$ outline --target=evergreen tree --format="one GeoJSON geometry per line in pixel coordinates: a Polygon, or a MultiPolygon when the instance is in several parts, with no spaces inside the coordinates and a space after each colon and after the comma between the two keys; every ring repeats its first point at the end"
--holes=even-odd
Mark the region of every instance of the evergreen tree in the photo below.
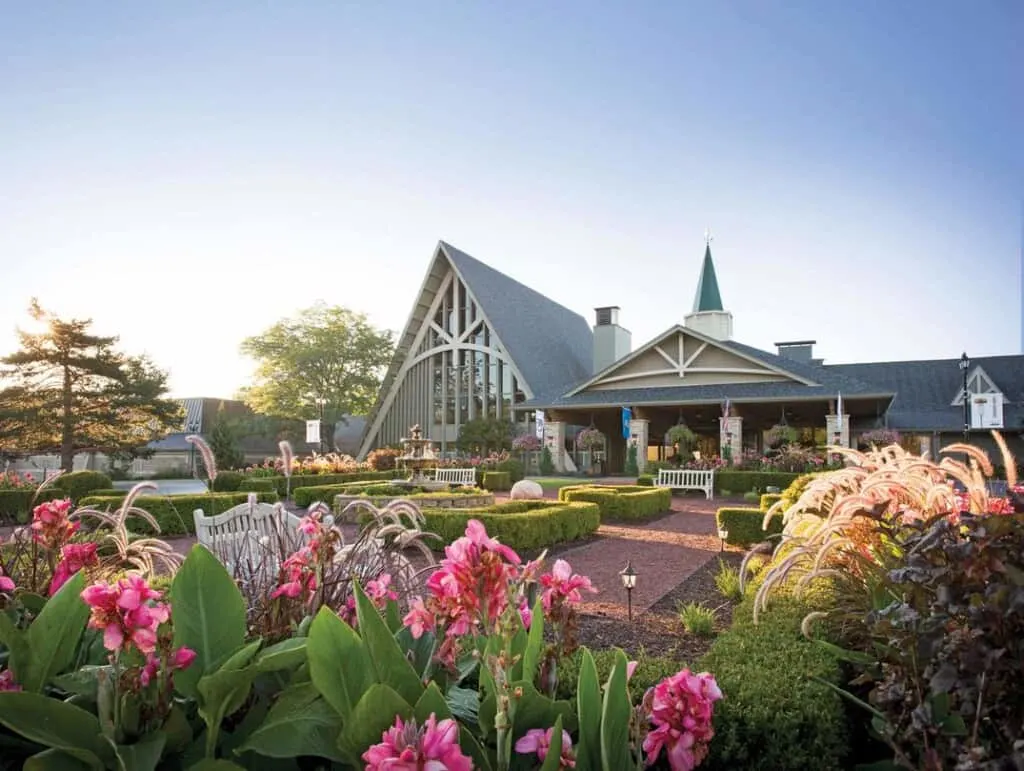
{"type": "Polygon", "coordinates": [[[639,474],[638,459],[638,449],[636,444],[630,443],[624,468],[624,473],[628,476],[636,476],[639,474]]]}
{"type": "Polygon", "coordinates": [[[17,331],[21,349],[1,359],[0,376],[9,384],[0,391],[0,444],[9,452],[24,454],[59,453],[63,470],[71,471],[76,452],[103,452],[120,461],[149,455],[145,445],[179,428],[183,417],[179,402],[165,398],[167,375],[146,358],[129,356],[114,349],[119,338],[90,334],[91,320],[62,320],[42,309],[35,299],[30,306],[30,317],[46,326],[42,332],[17,331]]]}
{"type": "Polygon", "coordinates": [[[228,470],[240,468],[245,464],[245,457],[240,447],[232,422],[226,418],[224,409],[222,404],[215,422],[210,432],[209,443],[219,470],[228,470]]]}
{"type": "Polygon", "coordinates": [[[542,476],[550,476],[555,472],[552,454],[549,447],[546,444],[541,451],[539,462],[539,471],[542,476]]]}

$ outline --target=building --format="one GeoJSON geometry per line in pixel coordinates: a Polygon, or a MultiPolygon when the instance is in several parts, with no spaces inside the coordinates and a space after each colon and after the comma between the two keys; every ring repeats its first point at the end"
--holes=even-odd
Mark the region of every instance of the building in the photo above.
{"type": "MultiPolygon", "coordinates": [[[[581,427],[597,427],[607,438],[607,470],[622,470],[628,441],[637,442],[639,463],[666,453],[665,433],[683,423],[700,436],[705,452],[764,450],[764,433],[779,423],[810,432],[817,443],[850,446],[861,434],[881,427],[900,431],[906,444],[934,454],[943,445],[962,439],[964,430],[963,375],[960,359],[829,365],[814,356],[814,340],[779,342],[774,353],[748,346],[733,338],[733,317],[723,303],[710,246],[706,245],[691,314],[636,349],[614,306],[597,308],[592,329],[584,318],[442,241],[437,248],[364,432],[359,453],[398,442],[410,425],[419,424],[445,450],[451,450],[461,424],[478,416],[509,417],[524,431],[533,430],[542,413],[544,437],[559,470],[573,469],[571,436],[581,427]]],[[[1002,429],[1016,451],[1024,424],[1024,355],[987,357],[969,363],[967,419],[972,442],[986,444],[989,429],[1002,429]]]]}

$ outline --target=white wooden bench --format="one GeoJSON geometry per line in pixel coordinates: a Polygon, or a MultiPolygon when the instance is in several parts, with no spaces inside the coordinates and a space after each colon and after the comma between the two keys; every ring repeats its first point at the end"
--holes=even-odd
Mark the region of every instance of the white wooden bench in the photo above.
{"type": "Polygon", "coordinates": [[[206,516],[201,508],[193,512],[197,542],[209,549],[232,572],[236,564],[245,564],[269,573],[276,573],[279,567],[275,549],[271,548],[272,541],[295,524],[286,522],[287,513],[278,505],[251,501],[237,506],[217,515],[206,516]]]}
{"type": "Polygon", "coordinates": [[[710,470],[684,469],[660,469],[653,486],[664,488],[698,490],[704,492],[708,500],[713,499],[714,471],[710,470]]]}
{"type": "Polygon", "coordinates": [[[476,468],[436,468],[434,477],[435,481],[450,484],[466,486],[476,486],[476,468]]]}

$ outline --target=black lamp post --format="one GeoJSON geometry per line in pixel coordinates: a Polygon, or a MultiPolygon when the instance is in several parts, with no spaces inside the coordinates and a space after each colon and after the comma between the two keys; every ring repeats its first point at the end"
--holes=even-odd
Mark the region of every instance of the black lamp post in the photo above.
{"type": "Polygon", "coordinates": [[[968,371],[970,364],[970,360],[965,351],[961,357],[959,362],[959,366],[962,375],[963,417],[963,428],[964,442],[968,444],[969,440],[970,419],[969,414],[968,381],[968,371]]]}
{"type": "MultiPolygon", "coordinates": [[[[189,470],[193,477],[197,477],[197,473],[195,457],[196,449],[194,444],[189,443],[189,470]]],[[[186,426],[186,434],[189,435],[198,434],[200,426],[199,421],[189,421],[186,426]]]]}
{"type": "Polygon", "coordinates": [[[633,568],[629,560],[626,565],[619,575],[623,586],[626,590],[627,594],[627,600],[628,620],[632,622],[632,603],[631,598],[632,590],[635,588],[638,574],[633,568]]]}

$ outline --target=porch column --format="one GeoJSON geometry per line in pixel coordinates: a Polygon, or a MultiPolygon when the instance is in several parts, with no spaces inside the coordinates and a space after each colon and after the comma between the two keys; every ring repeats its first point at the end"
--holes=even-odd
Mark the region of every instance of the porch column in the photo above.
{"type": "Polygon", "coordinates": [[[548,447],[550,451],[555,470],[560,473],[566,473],[566,465],[565,438],[566,424],[561,421],[550,421],[544,423],[544,445],[548,447]]]}
{"type": "Polygon", "coordinates": [[[845,447],[850,447],[850,426],[849,415],[845,414],[841,416],[834,414],[830,414],[826,416],[826,424],[827,444],[845,447]]]}
{"type": "Polygon", "coordinates": [[[734,462],[742,457],[742,427],[743,421],[742,417],[731,416],[720,418],[720,443],[723,459],[726,455],[726,447],[730,448],[731,456],[730,464],[734,462]]]}
{"type": "Polygon", "coordinates": [[[637,449],[637,462],[638,472],[643,474],[646,466],[649,440],[649,420],[640,418],[633,418],[630,422],[630,436],[632,441],[635,441],[637,449]]]}

